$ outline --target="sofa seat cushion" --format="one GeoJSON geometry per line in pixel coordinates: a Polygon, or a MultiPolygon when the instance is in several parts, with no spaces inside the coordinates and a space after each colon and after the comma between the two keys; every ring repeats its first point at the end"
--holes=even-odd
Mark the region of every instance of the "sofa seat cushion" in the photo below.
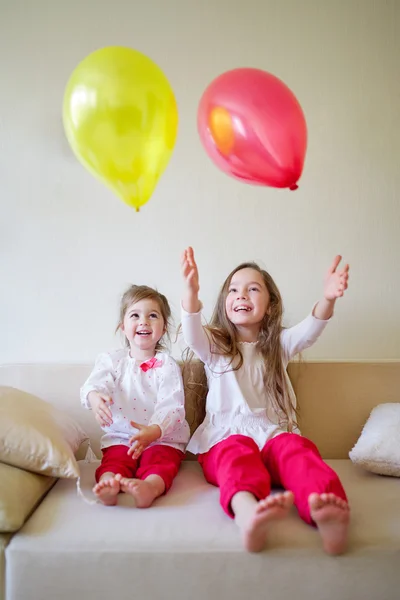
{"type": "MultiPolygon", "coordinates": [[[[291,597],[302,598],[365,600],[371,598],[397,599],[400,587],[400,480],[381,477],[357,469],[349,460],[327,461],[338,473],[348,493],[353,517],[349,552],[343,557],[329,557],[322,552],[318,532],[301,521],[294,508],[288,519],[271,525],[268,549],[258,555],[243,552],[238,529],[219,507],[218,489],[206,483],[197,463],[185,462],[169,493],[156,501],[149,510],[132,508],[131,498],[121,494],[118,506],[87,505],[78,495],[73,481],[60,479],[7,548],[7,600],[24,600],[53,597],[62,600],[93,598],[98,600],[143,598],[185,600],[263,598],[266,590],[269,600],[286,600],[291,597]]],[[[97,463],[81,464],[82,489],[89,497],[97,463]]]]}

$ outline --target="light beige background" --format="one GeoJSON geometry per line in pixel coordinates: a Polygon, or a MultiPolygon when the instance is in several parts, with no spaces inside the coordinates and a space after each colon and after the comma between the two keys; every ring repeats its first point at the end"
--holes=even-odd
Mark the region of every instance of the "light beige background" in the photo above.
{"type": "Polygon", "coordinates": [[[400,359],[400,244],[399,240],[400,138],[400,3],[396,0],[245,0],[112,0],[47,0],[0,0],[0,337],[0,362],[92,361],[97,353],[119,344],[113,334],[119,296],[130,281],[158,286],[170,299],[177,317],[180,292],[179,255],[188,243],[196,249],[201,276],[201,294],[208,317],[223,278],[239,261],[257,259],[273,274],[284,296],[288,326],[305,316],[321,293],[323,273],[337,252],[351,263],[351,287],[337,309],[335,321],[307,356],[317,359],[400,359]],[[135,47],[157,61],[170,80],[179,104],[180,126],[175,154],[152,199],[137,215],[83,169],[71,153],[62,131],[61,110],[64,87],[73,69],[90,51],[112,44],[135,47]],[[309,145],[304,175],[297,193],[252,187],[236,182],[217,170],[203,152],[196,130],[197,104],[206,86],[223,71],[240,66],[257,66],[278,75],[293,89],[304,109],[309,127],[309,145]]]}

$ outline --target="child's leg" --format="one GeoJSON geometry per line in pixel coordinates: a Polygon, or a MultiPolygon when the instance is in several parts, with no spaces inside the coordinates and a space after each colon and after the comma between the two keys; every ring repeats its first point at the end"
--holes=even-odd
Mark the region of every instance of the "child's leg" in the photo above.
{"type": "Polygon", "coordinates": [[[269,497],[270,489],[270,477],[261,459],[259,448],[250,437],[238,435],[233,435],[214,446],[206,453],[199,456],[199,461],[208,482],[220,487],[220,498],[221,506],[228,515],[234,518],[242,533],[244,544],[247,550],[255,552],[261,551],[265,544],[267,533],[267,528],[269,521],[286,516],[293,501],[292,493],[278,494],[269,497]]]}
{"type": "Polygon", "coordinates": [[[93,492],[97,497],[99,501],[106,505],[115,505],[117,502],[117,497],[121,489],[120,483],[118,479],[117,474],[127,477],[132,477],[136,469],[137,461],[133,460],[127,453],[129,447],[122,445],[114,445],[102,450],[103,455],[101,464],[96,471],[96,484],[93,489],[93,492]]]}
{"type": "Polygon", "coordinates": [[[322,537],[324,549],[331,554],[338,554],[343,552],[346,546],[349,517],[349,509],[345,492],[337,475],[322,459],[314,443],[298,434],[279,434],[267,443],[262,451],[262,457],[274,483],[292,491],[295,497],[295,504],[302,519],[307,523],[317,526],[322,537]]]}
{"type": "Polygon", "coordinates": [[[122,490],[132,495],[135,499],[137,508],[147,508],[153,503],[155,499],[165,493],[169,490],[183,460],[185,455],[181,451],[166,445],[157,444],[146,449],[139,458],[139,467],[136,474],[137,480],[120,479],[122,490]]]}

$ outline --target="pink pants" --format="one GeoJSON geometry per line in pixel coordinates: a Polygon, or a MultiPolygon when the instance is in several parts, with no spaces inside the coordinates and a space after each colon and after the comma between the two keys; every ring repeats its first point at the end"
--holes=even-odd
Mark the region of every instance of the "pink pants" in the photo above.
{"type": "Polygon", "coordinates": [[[260,452],[256,443],[249,437],[241,435],[233,435],[215,445],[207,452],[197,457],[208,482],[220,488],[220,498],[221,506],[228,515],[233,517],[231,502],[233,496],[240,491],[248,491],[260,500],[269,495],[272,486],[284,488],[293,492],[297,509],[301,518],[309,524],[315,524],[311,518],[307,499],[311,493],[333,493],[347,502],[346,494],[337,475],[322,459],[316,446],[308,439],[296,434],[284,433],[269,440],[260,452]]]}
{"type": "Polygon", "coordinates": [[[111,472],[115,474],[120,474],[124,477],[131,478],[135,477],[142,480],[152,474],[159,475],[163,480],[165,484],[165,493],[169,490],[175,477],[179,470],[180,464],[184,457],[184,453],[172,447],[158,444],[145,449],[137,461],[127,454],[129,447],[124,445],[117,445],[111,446],[102,450],[103,456],[102,461],[96,472],[96,482],[105,472],[111,472]]]}

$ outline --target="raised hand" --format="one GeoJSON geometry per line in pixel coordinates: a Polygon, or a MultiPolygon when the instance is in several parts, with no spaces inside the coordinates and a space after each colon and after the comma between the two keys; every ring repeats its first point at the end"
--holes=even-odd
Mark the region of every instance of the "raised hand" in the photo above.
{"type": "Polygon", "coordinates": [[[342,269],[338,269],[340,263],[343,258],[338,254],[333,261],[325,276],[324,285],[324,298],[329,301],[331,301],[343,296],[345,291],[348,287],[349,271],[349,266],[347,263],[342,269]]]}
{"type": "Polygon", "coordinates": [[[188,289],[194,294],[198,294],[199,288],[199,278],[197,265],[195,261],[193,248],[189,247],[184,250],[181,263],[182,265],[182,273],[185,284],[188,289]]]}
{"type": "Polygon", "coordinates": [[[199,277],[197,265],[195,261],[193,249],[189,247],[182,253],[181,268],[184,284],[184,292],[182,300],[183,308],[188,312],[198,312],[200,305],[198,297],[199,287],[199,277]]]}

